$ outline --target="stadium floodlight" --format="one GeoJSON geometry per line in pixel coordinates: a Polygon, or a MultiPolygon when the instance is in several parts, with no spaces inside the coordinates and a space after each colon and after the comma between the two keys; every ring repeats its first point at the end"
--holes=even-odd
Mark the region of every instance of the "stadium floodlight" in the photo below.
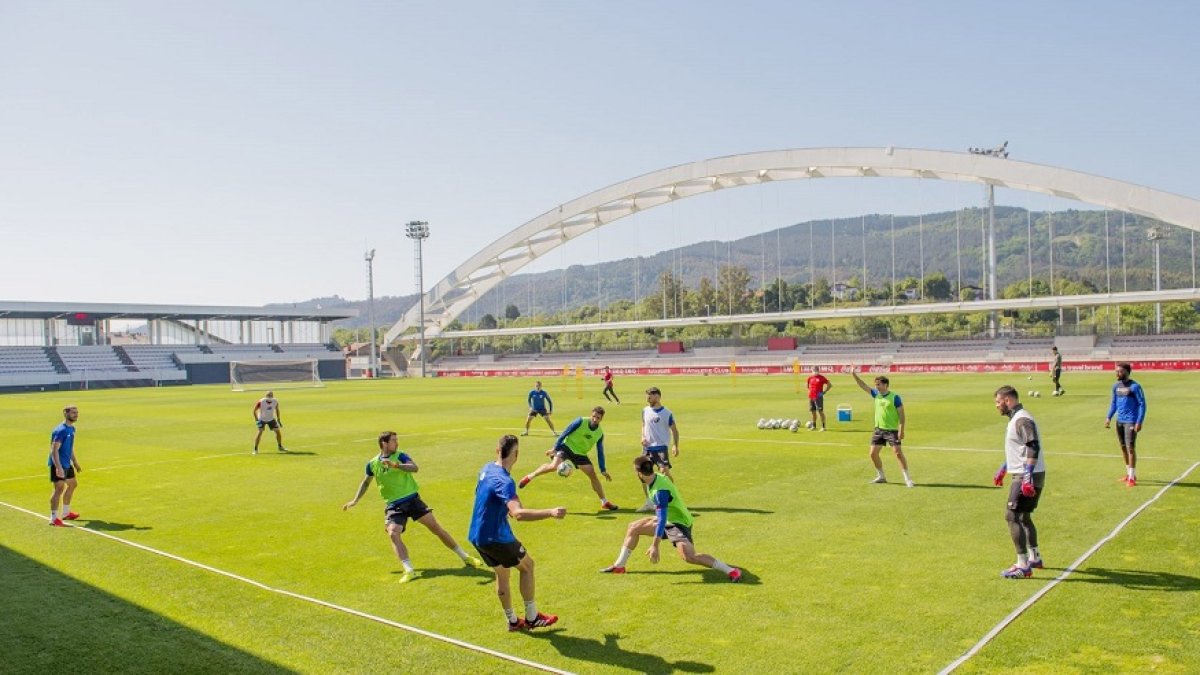
{"type": "MultiPolygon", "coordinates": [[[[985,188],[988,211],[986,273],[987,299],[992,300],[997,300],[996,287],[997,280],[996,275],[995,214],[995,197],[994,184],[987,182],[985,188]]],[[[969,154],[1006,159],[1009,155],[1007,148],[1008,140],[994,148],[987,148],[971,147],[967,149],[969,154]]],[[[992,337],[996,337],[998,333],[998,318],[996,312],[992,311],[989,315],[989,332],[992,337]]]]}
{"type": "Polygon", "coordinates": [[[424,296],[423,283],[422,241],[429,237],[430,232],[428,222],[415,220],[407,223],[405,229],[406,237],[414,240],[415,248],[415,264],[416,280],[419,308],[419,350],[421,361],[421,375],[423,379],[426,375],[426,363],[427,357],[425,339],[424,296]]]}
{"type": "MultiPolygon", "coordinates": [[[[1160,251],[1161,241],[1166,235],[1166,231],[1156,227],[1152,227],[1147,230],[1146,237],[1153,244],[1154,256],[1154,279],[1155,291],[1161,291],[1161,282],[1160,251]]],[[[1162,330],[1162,316],[1161,303],[1155,302],[1155,334],[1161,334],[1162,330]]]]}
{"type": "Polygon", "coordinates": [[[367,266],[368,294],[368,316],[370,324],[370,336],[369,369],[371,378],[379,378],[379,373],[377,351],[377,329],[374,309],[373,286],[373,260],[375,256],[375,249],[371,249],[363,255],[367,266]]]}

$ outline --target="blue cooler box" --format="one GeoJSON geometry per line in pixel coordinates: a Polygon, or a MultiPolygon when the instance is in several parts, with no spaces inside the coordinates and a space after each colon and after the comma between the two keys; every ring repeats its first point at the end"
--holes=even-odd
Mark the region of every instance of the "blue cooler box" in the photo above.
{"type": "Polygon", "coordinates": [[[837,407],[837,418],[839,422],[848,422],[852,421],[852,407],[847,405],[842,405],[837,407]]]}

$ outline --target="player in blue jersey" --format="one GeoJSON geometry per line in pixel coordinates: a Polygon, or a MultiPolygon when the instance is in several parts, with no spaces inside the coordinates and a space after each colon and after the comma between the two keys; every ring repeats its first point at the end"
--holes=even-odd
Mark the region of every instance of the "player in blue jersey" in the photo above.
{"type": "Polygon", "coordinates": [[[1136,445],[1137,435],[1141,431],[1147,410],[1144,391],[1140,384],[1130,378],[1132,368],[1130,363],[1118,363],[1115,370],[1117,380],[1112,387],[1112,396],[1104,427],[1108,429],[1115,413],[1117,421],[1116,432],[1126,467],[1126,475],[1120,480],[1129,486],[1136,486],[1136,445]]]}
{"type": "Polygon", "coordinates": [[[509,517],[519,521],[533,521],[551,518],[562,519],[566,514],[566,508],[536,509],[525,508],[517,495],[517,488],[510,471],[519,458],[519,440],[516,436],[506,435],[500,438],[496,450],[496,461],[486,464],[479,473],[468,538],[485,562],[495,570],[497,595],[506,617],[509,631],[550,626],[557,622],[558,617],[537,612],[535,600],[534,561],[514,534],[508,522],[509,517]],[[518,571],[520,592],[525,603],[525,617],[519,617],[513,609],[510,582],[510,570],[515,567],[518,571]]]}
{"type": "Polygon", "coordinates": [[[558,435],[550,418],[553,408],[553,404],[548,392],[543,390],[541,381],[536,381],[534,389],[529,392],[527,399],[529,410],[525,423],[525,430],[521,435],[526,437],[529,433],[531,420],[540,415],[550,428],[551,432],[558,435]]]}
{"type": "Polygon", "coordinates": [[[666,539],[675,547],[680,557],[688,563],[717,570],[725,574],[732,582],[739,582],[743,572],[726,564],[710,555],[696,552],[693,544],[692,529],[694,518],[684,503],[676,487],[669,478],[656,472],[653,460],[645,454],[634,459],[634,468],[639,481],[646,486],[653,499],[656,510],[656,516],[640,518],[629,525],[618,557],[614,564],[601,570],[602,573],[621,574],[626,573],[626,565],[641,536],[653,537],[647,555],[651,563],[659,562],[659,547],[661,540],[666,539]]]}
{"type": "Polygon", "coordinates": [[[64,520],[74,520],[79,518],[79,514],[71,510],[70,502],[77,487],[76,474],[83,472],[74,451],[75,425],[79,415],[77,407],[72,405],[63,409],[64,421],[53,429],[51,437],[51,447],[48,460],[49,478],[53,485],[53,490],[50,502],[50,515],[49,526],[65,527],[64,520]],[[61,502],[63,511],[58,511],[61,502]]]}

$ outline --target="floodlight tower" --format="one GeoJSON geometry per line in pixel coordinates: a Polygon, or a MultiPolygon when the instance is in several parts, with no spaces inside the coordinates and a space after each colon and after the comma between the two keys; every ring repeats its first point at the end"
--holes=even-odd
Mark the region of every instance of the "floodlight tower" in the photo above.
{"type": "MultiPolygon", "coordinates": [[[[1154,251],[1154,283],[1156,292],[1161,290],[1160,250],[1161,240],[1166,236],[1166,232],[1156,227],[1152,227],[1147,230],[1146,238],[1152,242],[1154,251]]],[[[1155,302],[1155,334],[1161,334],[1162,330],[1162,317],[1161,302],[1155,302]]]]}
{"type": "Polygon", "coordinates": [[[368,295],[368,314],[370,325],[370,344],[369,367],[370,377],[375,378],[379,377],[377,350],[377,337],[376,332],[377,328],[374,309],[373,284],[373,260],[375,256],[375,248],[363,254],[367,267],[368,295]]]}
{"type": "MultiPolygon", "coordinates": [[[[997,300],[996,283],[995,211],[994,184],[988,182],[985,187],[988,211],[987,246],[987,284],[988,300],[997,300]]],[[[969,154],[993,157],[1003,159],[1008,157],[1007,145],[1008,140],[999,146],[989,149],[972,147],[968,149],[969,154]]],[[[989,315],[989,331],[992,337],[996,337],[998,330],[997,313],[994,309],[989,315]]]]}
{"type": "Polygon", "coordinates": [[[425,322],[424,313],[422,247],[423,240],[428,238],[430,233],[428,222],[424,221],[411,221],[406,224],[406,237],[414,240],[415,248],[415,275],[417,288],[419,308],[419,351],[421,359],[421,375],[423,379],[426,375],[426,365],[425,322]]]}

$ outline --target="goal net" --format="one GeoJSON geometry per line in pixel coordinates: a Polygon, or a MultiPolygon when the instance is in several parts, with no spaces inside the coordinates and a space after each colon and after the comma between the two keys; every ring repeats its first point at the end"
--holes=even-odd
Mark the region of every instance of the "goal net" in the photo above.
{"type": "Polygon", "coordinates": [[[230,382],[234,391],[244,391],[248,385],[256,387],[271,385],[277,388],[300,387],[320,387],[324,386],[319,376],[317,359],[289,361],[262,360],[254,361],[230,361],[230,382]]]}

